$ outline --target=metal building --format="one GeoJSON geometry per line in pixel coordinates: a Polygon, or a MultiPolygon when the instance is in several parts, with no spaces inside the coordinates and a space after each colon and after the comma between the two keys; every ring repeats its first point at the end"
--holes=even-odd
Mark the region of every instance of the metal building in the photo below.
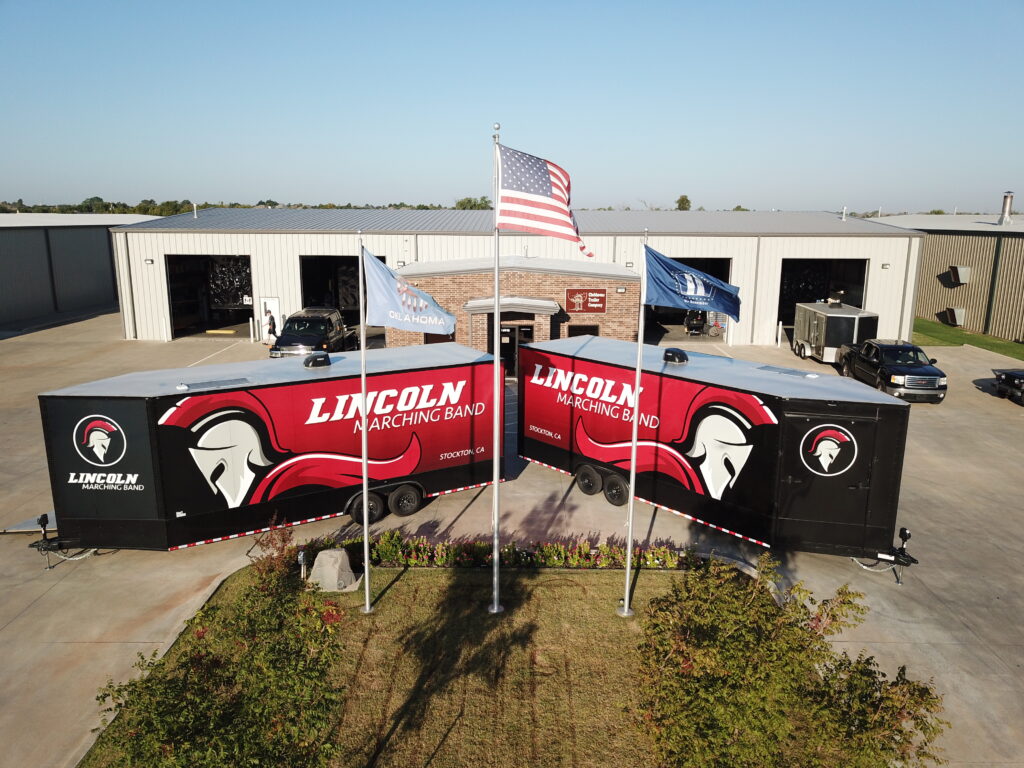
{"type": "MultiPolygon", "coordinates": [[[[355,272],[359,241],[395,270],[411,264],[490,258],[493,254],[493,214],[489,211],[430,210],[208,209],[112,230],[126,338],[165,340],[200,329],[245,323],[252,314],[274,306],[284,316],[310,304],[332,303],[348,313],[355,308],[355,272]]],[[[921,234],[870,221],[828,213],[761,212],[579,211],[577,217],[582,237],[598,262],[638,271],[644,241],[661,252],[738,286],[743,304],[741,322],[729,324],[724,339],[732,345],[774,344],[779,323],[790,326],[795,304],[841,295],[844,302],[879,313],[879,335],[909,338],[914,315],[913,298],[921,234]]],[[[588,262],[571,242],[546,237],[502,232],[500,255],[588,262]]]]}
{"type": "Polygon", "coordinates": [[[153,216],[106,214],[35,214],[17,213],[0,215],[0,309],[0,327],[9,328],[28,320],[44,322],[49,318],[67,313],[116,309],[117,295],[109,227],[151,220],[153,216]]]}
{"type": "Polygon", "coordinates": [[[1012,340],[1024,340],[1024,216],[1014,221],[1010,213],[1011,196],[1002,215],[904,215],[883,217],[885,223],[921,231],[927,233],[922,246],[920,269],[916,296],[917,316],[961,326],[970,331],[1012,340]]]}

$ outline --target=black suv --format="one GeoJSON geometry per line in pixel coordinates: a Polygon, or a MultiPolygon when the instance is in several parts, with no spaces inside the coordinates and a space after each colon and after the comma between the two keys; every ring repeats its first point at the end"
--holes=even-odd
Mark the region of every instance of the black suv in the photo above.
{"type": "Polygon", "coordinates": [[[996,375],[996,392],[997,396],[1015,401],[1024,407],[1024,369],[1016,370],[1000,370],[994,371],[996,375]]]}
{"type": "Polygon", "coordinates": [[[306,355],[319,351],[332,352],[358,348],[358,337],[354,329],[347,328],[339,310],[327,307],[307,307],[293,314],[286,320],[270,351],[271,358],[295,355],[306,355]]]}

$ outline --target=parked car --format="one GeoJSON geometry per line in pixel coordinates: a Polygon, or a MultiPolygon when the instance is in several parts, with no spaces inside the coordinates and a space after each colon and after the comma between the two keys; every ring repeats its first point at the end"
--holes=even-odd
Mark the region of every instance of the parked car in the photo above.
{"type": "Polygon", "coordinates": [[[1024,406],[1024,369],[1016,370],[1001,370],[995,371],[996,377],[996,392],[997,396],[1010,399],[1016,402],[1020,405],[1024,406]]]}
{"type": "Polygon", "coordinates": [[[935,366],[936,360],[928,357],[920,348],[905,341],[870,339],[858,345],[844,344],[839,350],[836,361],[844,376],[853,377],[882,391],[910,402],[924,402],[939,403],[943,401],[947,390],[947,379],[944,373],[935,366]]]}
{"type": "Polygon", "coordinates": [[[270,351],[271,358],[295,355],[306,355],[318,351],[332,352],[358,348],[358,336],[355,331],[346,326],[340,312],[336,309],[324,307],[307,307],[293,314],[286,320],[270,351]]]}

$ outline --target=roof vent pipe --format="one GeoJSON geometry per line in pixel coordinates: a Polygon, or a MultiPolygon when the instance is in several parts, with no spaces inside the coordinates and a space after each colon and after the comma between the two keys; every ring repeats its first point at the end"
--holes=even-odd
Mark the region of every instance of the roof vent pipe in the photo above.
{"type": "Polygon", "coordinates": [[[1013,195],[1013,191],[1008,191],[1004,193],[1002,211],[997,225],[1009,225],[1013,223],[1011,218],[1013,195]]]}
{"type": "Polygon", "coordinates": [[[842,216],[841,220],[846,222],[847,218],[847,206],[843,206],[842,216]]]}
{"type": "Polygon", "coordinates": [[[194,219],[198,219],[197,210],[197,204],[193,202],[193,215],[194,219]]]}

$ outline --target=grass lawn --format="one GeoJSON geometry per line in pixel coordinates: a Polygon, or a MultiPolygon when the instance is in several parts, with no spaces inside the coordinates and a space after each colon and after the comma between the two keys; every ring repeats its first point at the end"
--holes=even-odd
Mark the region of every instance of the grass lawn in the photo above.
{"type": "MultiPolygon", "coordinates": [[[[650,764],[654,746],[630,713],[638,672],[639,619],[621,619],[615,612],[625,584],[622,570],[507,570],[502,573],[501,601],[506,611],[493,617],[486,610],[491,594],[491,569],[378,569],[373,570],[375,611],[362,615],[363,591],[334,596],[347,613],[338,628],[345,645],[334,670],[348,688],[339,716],[340,768],[431,766],[517,768],[524,766],[634,766],[650,764]]],[[[638,616],[651,597],[666,592],[674,573],[642,569],[637,577],[634,604],[638,616]]],[[[107,765],[111,757],[102,737],[82,765],[91,767],[107,765]]],[[[229,600],[237,592],[230,579],[213,600],[229,600]]]]}
{"type": "Polygon", "coordinates": [[[916,317],[914,325],[913,343],[922,346],[957,346],[967,344],[992,351],[1017,359],[1024,360],[1024,344],[1013,342],[982,334],[971,333],[960,328],[946,325],[939,322],[916,317]]]}

